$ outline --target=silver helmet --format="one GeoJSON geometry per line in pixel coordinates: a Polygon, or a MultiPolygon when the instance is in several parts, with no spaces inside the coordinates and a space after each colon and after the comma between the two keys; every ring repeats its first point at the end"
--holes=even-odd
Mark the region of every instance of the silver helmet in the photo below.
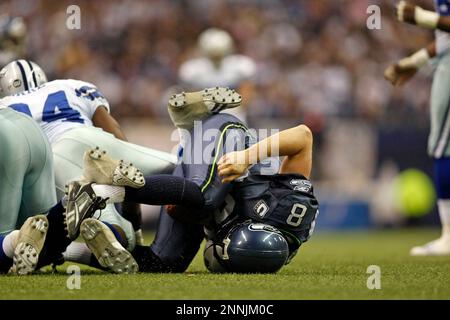
{"type": "Polygon", "coordinates": [[[0,72],[0,97],[2,97],[17,94],[40,86],[48,81],[45,73],[39,65],[31,61],[22,59],[13,61],[6,65],[0,72]]]}
{"type": "Polygon", "coordinates": [[[215,28],[211,28],[202,32],[199,38],[198,43],[200,48],[206,56],[215,57],[224,57],[233,52],[234,46],[234,42],[230,34],[223,30],[215,28]]]}

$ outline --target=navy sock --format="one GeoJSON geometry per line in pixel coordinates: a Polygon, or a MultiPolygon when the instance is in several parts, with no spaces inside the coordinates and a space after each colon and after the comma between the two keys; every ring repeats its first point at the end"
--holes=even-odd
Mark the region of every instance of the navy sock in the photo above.
{"type": "Polygon", "coordinates": [[[191,181],[184,178],[170,175],[156,175],[145,177],[146,182],[145,186],[140,189],[126,188],[125,199],[126,202],[131,202],[152,205],[180,205],[186,208],[199,210],[203,209],[205,202],[203,195],[198,185],[191,181]]]}
{"type": "Polygon", "coordinates": [[[67,236],[67,232],[65,229],[64,218],[64,214],[65,210],[61,202],[59,202],[52,208],[51,208],[47,215],[47,218],[49,223],[49,227],[44,245],[44,249],[39,258],[38,266],[41,267],[52,263],[56,260],[60,259],[62,254],[66,249],[71,242],[71,241],[67,236]]]}
{"type": "Polygon", "coordinates": [[[13,259],[8,257],[3,250],[3,242],[6,236],[1,236],[0,234],[0,273],[7,273],[11,267],[13,263],[13,259]]]}
{"type": "Polygon", "coordinates": [[[450,158],[443,158],[434,160],[435,168],[435,181],[437,193],[439,199],[450,199],[450,158]]]}

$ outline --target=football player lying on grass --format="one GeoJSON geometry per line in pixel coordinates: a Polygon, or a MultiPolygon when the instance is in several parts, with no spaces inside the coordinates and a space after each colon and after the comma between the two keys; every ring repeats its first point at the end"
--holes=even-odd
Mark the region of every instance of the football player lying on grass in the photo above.
{"type": "MultiPolygon", "coordinates": [[[[119,163],[104,153],[98,156],[98,150],[92,150],[86,153],[87,158],[85,170],[91,172],[89,181],[79,182],[88,190],[107,203],[115,203],[124,201],[155,205],[165,205],[160,215],[156,238],[150,246],[137,246],[132,253],[142,272],[184,272],[198,251],[205,236],[208,240],[204,254],[206,267],[213,272],[276,272],[293,258],[299,248],[312,234],[318,212],[318,206],[309,177],[311,172],[313,139],[311,132],[306,126],[302,125],[280,132],[253,145],[249,145],[249,129],[236,117],[219,111],[241,105],[241,97],[234,91],[224,88],[212,88],[198,92],[175,95],[169,101],[169,113],[175,125],[183,134],[179,163],[171,175],[154,175],[145,177],[145,186],[138,189],[106,185],[119,163]],[[272,157],[285,157],[279,169],[279,160],[269,171],[264,160],[272,157]],[[203,130],[195,130],[194,121],[200,121],[203,130]],[[212,137],[205,139],[203,132],[213,132],[212,137]],[[201,152],[201,162],[196,160],[201,152]],[[239,181],[231,182],[239,177],[239,181]]],[[[69,198],[74,204],[73,210],[82,209],[83,202],[78,193],[69,192],[69,198]]]]}

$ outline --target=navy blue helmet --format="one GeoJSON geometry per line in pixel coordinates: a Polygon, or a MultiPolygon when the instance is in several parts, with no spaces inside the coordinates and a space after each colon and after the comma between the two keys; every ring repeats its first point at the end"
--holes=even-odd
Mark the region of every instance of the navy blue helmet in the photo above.
{"type": "Polygon", "coordinates": [[[275,273],[285,265],[288,260],[289,254],[289,249],[287,241],[281,232],[275,228],[269,225],[254,222],[249,220],[235,225],[225,234],[221,241],[208,241],[205,248],[204,259],[206,267],[212,272],[256,273],[275,273]]]}

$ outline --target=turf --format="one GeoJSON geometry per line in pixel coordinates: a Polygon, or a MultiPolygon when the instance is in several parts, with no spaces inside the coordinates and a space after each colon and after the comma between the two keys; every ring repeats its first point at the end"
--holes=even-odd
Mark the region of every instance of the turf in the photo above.
{"type": "Polygon", "coordinates": [[[82,267],[81,289],[69,290],[66,285],[69,276],[65,272],[67,265],[61,266],[57,274],[47,272],[27,277],[7,276],[0,276],[1,299],[285,299],[289,300],[308,299],[450,299],[450,257],[413,258],[407,255],[411,246],[424,243],[438,236],[438,230],[406,230],[400,231],[329,233],[317,233],[310,242],[303,247],[293,262],[274,275],[249,275],[223,274],[217,275],[208,273],[203,265],[202,257],[198,255],[186,274],[159,274],[113,275],[82,267]],[[381,269],[381,290],[369,290],[366,283],[369,276],[366,272],[369,265],[378,265],[381,269]]]}

